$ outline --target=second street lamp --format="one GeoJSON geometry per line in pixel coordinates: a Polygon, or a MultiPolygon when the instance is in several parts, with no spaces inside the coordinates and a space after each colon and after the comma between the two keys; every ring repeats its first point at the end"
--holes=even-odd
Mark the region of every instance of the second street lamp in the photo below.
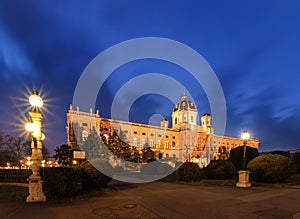
{"type": "Polygon", "coordinates": [[[239,170],[238,172],[239,176],[238,181],[236,185],[238,187],[242,187],[244,188],[251,187],[251,183],[249,181],[249,177],[250,171],[246,170],[246,151],[247,143],[250,137],[250,135],[248,131],[246,130],[244,130],[241,135],[241,139],[243,140],[243,157],[242,170],[239,170]]]}
{"type": "Polygon", "coordinates": [[[250,136],[249,132],[246,130],[244,130],[241,136],[241,138],[243,141],[243,158],[242,169],[245,170],[246,170],[246,153],[247,141],[249,140],[250,136]]]}

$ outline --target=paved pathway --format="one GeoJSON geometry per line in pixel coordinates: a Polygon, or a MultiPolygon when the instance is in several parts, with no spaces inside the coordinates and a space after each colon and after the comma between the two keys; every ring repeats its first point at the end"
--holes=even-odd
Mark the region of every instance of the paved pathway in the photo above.
{"type": "Polygon", "coordinates": [[[144,184],[129,184],[117,182],[113,182],[108,190],[92,194],[85,195],[68,203],[59,201],[53,201],[42,204],[40,203],[34,203],[30,204],[22,203],[18,205],[14,204],[0,204],[0,218],[14,219],[23,218],[31,219],[38,218],[49,218],[53,219],[60,218],[78,218],[82,219],[103,218],[147,218],[151,219],[158,218],[203,218],[208,219],[212,218],[221,219],[225,218],[232,219],[238,218],[247,219],[258,218],[263,219],[296,218],[300,218],[300,187],[274,189],[274,188],[251,187],[247,189],[232,187],[208,186],[193,186],[160,182],[156,182],[144,184]]]}

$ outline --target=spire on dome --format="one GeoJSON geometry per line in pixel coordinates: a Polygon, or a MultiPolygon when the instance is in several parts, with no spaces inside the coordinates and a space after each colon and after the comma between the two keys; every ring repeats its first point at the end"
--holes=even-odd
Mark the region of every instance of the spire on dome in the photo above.
{"type": "Polygon", "coordinates": [[[187,100],[186,89],[184,89],[184,92],[182,97],[181,100],[187,100]]]}

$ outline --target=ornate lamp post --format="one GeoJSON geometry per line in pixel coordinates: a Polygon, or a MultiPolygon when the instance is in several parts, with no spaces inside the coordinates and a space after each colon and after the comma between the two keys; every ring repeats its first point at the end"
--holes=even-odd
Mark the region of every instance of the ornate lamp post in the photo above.
{"type": "Polygon", "coordinates": [[[246,149],[247,143],[250,137],[250,135],[248,131],[246,130],[244,130],[241,136],[241,138],[243,141],[243,157],[242,170],[238,171],[239,176],[239,180],[236,185],[238,187],[242,187],[246,188],[247,187],[251,187],[251,183],[249,181],[249,177],[250,171],[246,170],[246,149]]]}
{"type": "Polygon", "coordinates": [[[46,202],[46,197],[42,190],[42,181],[40,176],[39,169],[41,167],[43,158],[42,153],[42,141],[44,137],[42,130],[42,123],[41,121],[43,117],[39,108],[43,106],[43,101],[38,92],[34,90],[32,94],[29,98],[29,102],[33,108],[33,110],[29,112],[30,117],[32,122],[26,124],[25,127],[26,131],[30,132],[31,138],[31,151],[32,149],[31,160],[32,164],[31,166],[32,170],[32,174],[29,178],[29,195],[26,201],[29,202],[46,202]]]}

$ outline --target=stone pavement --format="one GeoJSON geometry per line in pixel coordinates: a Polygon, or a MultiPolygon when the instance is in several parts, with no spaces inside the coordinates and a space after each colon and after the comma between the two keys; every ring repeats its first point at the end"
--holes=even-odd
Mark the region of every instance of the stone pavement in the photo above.
{"type": "Polygon", "coordinates": [[[14,219],[23,218],[31,219],[38,218],[62,218],[66,219],[71,218],[89,219],[96,218],[145,218],[149,219],[160,218],[205,218],[209,219],[238,218],[247,219],[258,218],[263,219],[296,218],[300,218],[300,188],[296,186],[287,188],[266,188],[260,187],[240,188],[225,186],[195,186],[160,182],[156,182],[144,184],[130,184],[113,181],[108,189],[91,194],[87,194],[75,199],[70,202],[60,201],[50,201],[46,203],[16,204],[8,203],[0,204],[0,218],[14,219]]]}

